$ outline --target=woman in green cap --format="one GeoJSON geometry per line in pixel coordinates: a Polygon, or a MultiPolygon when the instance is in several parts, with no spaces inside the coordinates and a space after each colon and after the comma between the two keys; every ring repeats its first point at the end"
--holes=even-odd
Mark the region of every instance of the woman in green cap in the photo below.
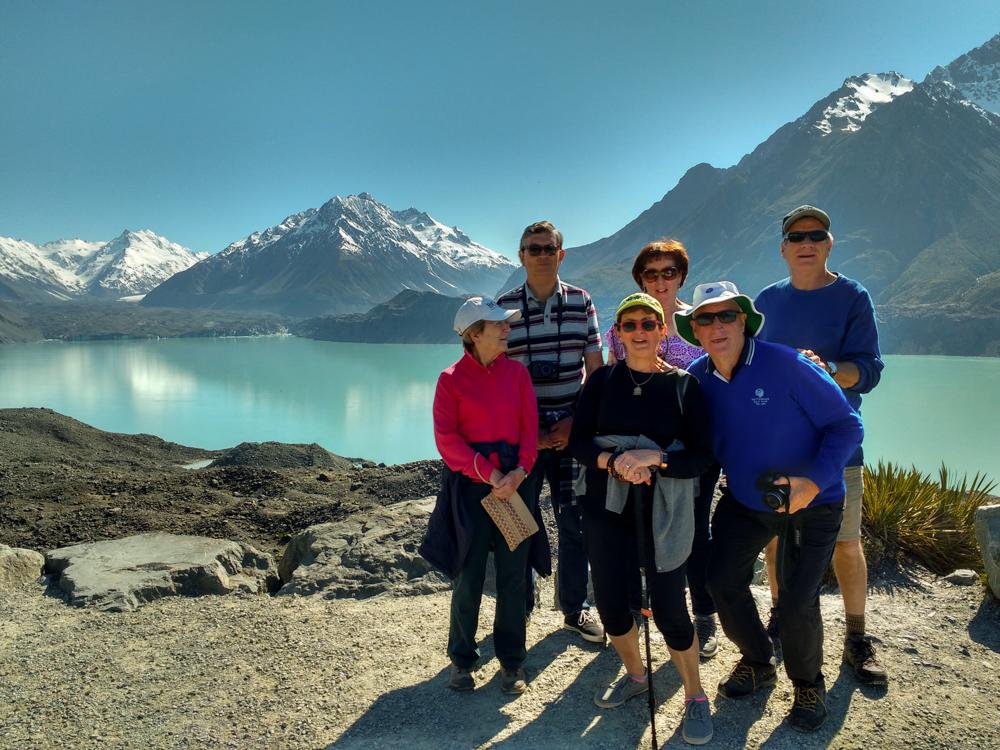
{"type": "Polygon", "coordinates": [[[570,450],[584,468],[586,487],[579,492],[588,552],[598,611],[610,640],[625,665],[625,674],[594,698],[598,706],[611,709],[648,690],[648,673],[640,654],[637,628],[631,613],[626,582],[637,559],[645,571],[654,622],[663,635],[684,687],[686,701],[681,734],[691,744],[703,744],[713,736],[710,709],[699,678],[698,645],[685,598],[685,566],[694,534],[694,480],[712,464],[706,415],[698,382],[683,369],[660,370],[656,351],[666,331],[661,303],[643,292],[626,296],[617,308],[615,328],[628,356],[626,361],[598,370],[586,382],[578,403],[570,439],[570,450]]]}

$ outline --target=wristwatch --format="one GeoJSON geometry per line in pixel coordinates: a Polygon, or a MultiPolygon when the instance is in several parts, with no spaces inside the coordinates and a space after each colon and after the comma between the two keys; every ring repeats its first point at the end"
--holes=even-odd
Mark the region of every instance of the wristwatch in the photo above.
{"type": "Polygon", "coordinates": [[[838,373],[839,368],[836,362],[832,360],[826,361],[826,363],[830,376],[834,376],[838,373]]]}
{"type": "Polygon", "coordinates": [[[660,460],[659,469],[666,469],[668,465],[668,451],[660,451],[660,460]]]}

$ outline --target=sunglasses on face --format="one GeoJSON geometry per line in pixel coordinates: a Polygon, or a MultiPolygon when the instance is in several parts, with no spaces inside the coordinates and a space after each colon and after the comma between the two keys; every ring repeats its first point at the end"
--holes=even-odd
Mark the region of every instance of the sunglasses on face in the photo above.
{"type": "Polygon", "coordinates": [[[738,317],[741,312],[733,310],[723,310],[716,312],[705,312],[694,315],[692,319],[694,323],[700,326],[710,326],[717,317],[722,324],[732,324],[738,317]]]}
{"type": "Polygon", "coordinates": [[[658,329],[659,325],[658,321],[646,319],[639,322],[633,321],[626,321],[618,324],[619,331],[630,333],[634,332],[639,328],[646,332],[651,332],[658,329]]]}
{"type": "Polygon", "coordinates": [[[525,251],[532,257],[537,257],[543,254],[550,256],[555,256],[559,248],[551,244],[546,245],[529,245],[522,248],[525,251]]]}
{"type": "Polygon", "coordinates": [[[660,277],[666,280],[672,280],[680,275],[679,269],[675,267],[669,267],[659,270],[646,268],[640,274],[643,280],[647,282],[653,283],[660,277]]]}
{"type": "Polygon", "coordinates": [[[792,243],[801,243],[807,240],[814,243],[820,242],[825,240],[829,237],[829,233],[825,230],[819,229],[806,231],[794,231],[786,233],[784,236],[785,241],[792,243]]]}

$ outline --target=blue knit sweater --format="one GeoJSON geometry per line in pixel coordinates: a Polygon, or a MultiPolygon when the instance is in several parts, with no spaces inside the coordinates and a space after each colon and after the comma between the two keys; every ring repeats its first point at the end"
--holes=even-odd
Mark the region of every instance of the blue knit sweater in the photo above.
{"type": "Polygon", "coordinates": [[[707,355],[695,360],[688,371],[698,379],[708,408],[714,451],[726,474],[729,489],[737,501],[755,511],[771,512],[764,502],[759,479],[766,472],[808,477],[821,489],[813,504],[842,502],[845,495],[843,472],[848,460],[860,444],[863,436],[862,420],[847,401],[842,390],[825,371],[789,347],[765,342],[748,337],[739,361],[729,382],[716,370],[707,355]]]}
{"type": "MultiPolygon", "coordinates": [[[[825,361],[852,362],[859,368],[860,380],[853,386],[843,391],[848,401],[859,413],[863,394],[870,392],[879,382],[884,365],[881,358],[873,304],[867,291],[860,283],[840,274],[833,283],[816,290],[797,290],[787,278],[762,289],[754,304],[766,317],[765,325],[758,335],[758,339],[783,344],[798,349],[811,349],[825,361]]],[[[860,446],[847,465],[856,466],[864,462],[860,446]]]]}

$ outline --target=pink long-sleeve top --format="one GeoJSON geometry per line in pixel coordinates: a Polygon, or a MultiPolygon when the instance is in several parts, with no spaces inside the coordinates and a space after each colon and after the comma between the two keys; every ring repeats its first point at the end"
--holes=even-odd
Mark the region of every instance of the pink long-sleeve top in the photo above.
{"type": "Polygon", "coordinates": [[[494,468],[502,472],[496,453],[484,457],[472,449],[469,443],[503,441],[519,446],[519,465],[530,472],[536,459],[538,428],[537,403],[530,376],[525,366],[501,354],[488,366],[484,366],[467,351],[460,360],[443,371],[438,379],[433,408],[435,438],[438,449],[448,467],[467,476],[477,482],[489,483],[489,478],[494,468]]]}

